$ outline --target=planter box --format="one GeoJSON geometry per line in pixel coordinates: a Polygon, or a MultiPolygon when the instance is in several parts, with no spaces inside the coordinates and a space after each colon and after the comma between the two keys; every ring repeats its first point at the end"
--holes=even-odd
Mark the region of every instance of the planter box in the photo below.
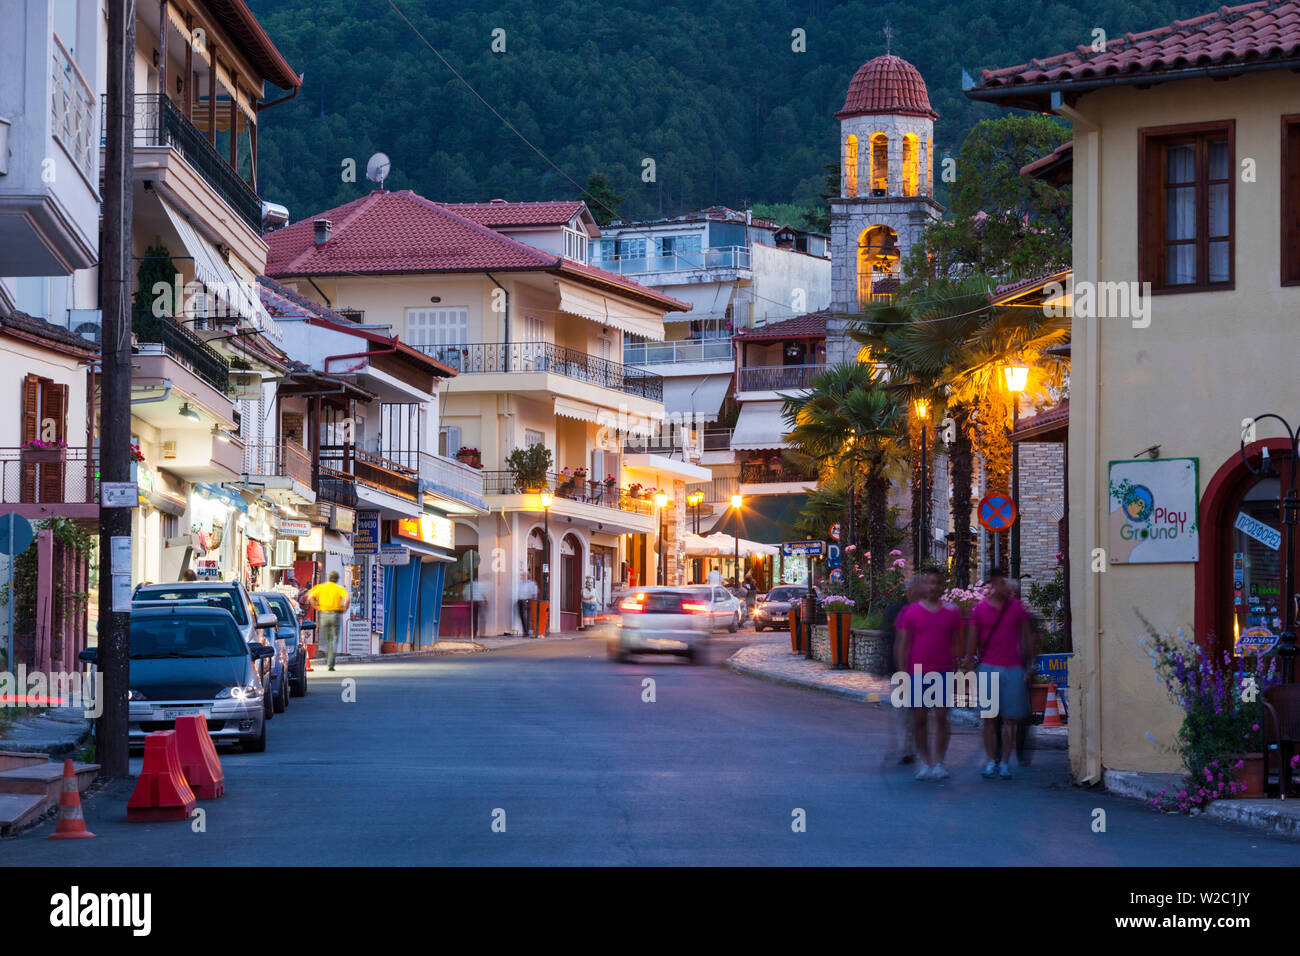
{"type": "Polygon", "coordinates": [[[847,669],[850,651],[852,612],[829,612],[828,617],[829,639],[831,651],[831,665],[837,669],[847,669]]]}
{"type": "Polygon", "coordinates": [[[1234,799],[1250,799],[1265,797],[1264,758],[1263,753],[1247,753],[1228,756],[1229,765],[1235,765],[1238,760],[1242,761],[1244,765],[1241,769],[1233,771],[1236,782],[1246,784],[1246,789],[1234,795],[1234,799]]]}
{"type": "Polygon", "coordinates": [[[65,462],[67,450],[63,448],[52,448],[50,449],[22,449],[20,453],[21,462],[33,464],[55,464],[65,462]]]}

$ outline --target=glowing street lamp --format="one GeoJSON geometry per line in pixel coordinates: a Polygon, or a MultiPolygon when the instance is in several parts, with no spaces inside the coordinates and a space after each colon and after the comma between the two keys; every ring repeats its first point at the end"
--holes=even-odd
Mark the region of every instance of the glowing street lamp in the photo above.
{"type": "Polygon", "coordinates": [[[687,501],[693,511],[694,518],[693,525],[695,534],[699,535],[699,507],[703,503],[705,496],[704,492],[700,491],[691,492],[687,497],[687,501]]]}
{"type": "Polygon", "coordinates": [[[915,559],[918,568],[929,563],[931,545],[928,518],[928,503],[929,494],[928,485],[927,450],[926,446],[929,403],[925,398],[916,398],[913,404],[916,415],[921,421],[920,433],[921,437],[921,489],[921,510],[918,531],[917,553],[915,559]]]}
{"type": "Polygon", "coordinates": [[[739,512],[743,505],[743,496],[739,494],[732,494],[730,502],[733,513],[734,556],[733,561],[735,586],[738,588],[740,584],[739,568],[738,530],[740,517],[739,512]]]}
{"type": "Polygon", "coordinates": [[[553,502],[553,495],[550,491],[544,490],[539,493],[540,502],[544,511],[544,520],[545,550],[542,571],[542,586],[543,600],[550,601],[549,582],[549,551],[550,547],[549,526],[549,510],[553,502]]]}
{"type": "Polygon", "coordinates": [[[657,578],[659,584],[666,585],[666,569],[664,565],[664,513],[668,500],[667,494],[659,490],[653,497],[654,504],[659,513],[658,556],[658,569],[657,578]]]}

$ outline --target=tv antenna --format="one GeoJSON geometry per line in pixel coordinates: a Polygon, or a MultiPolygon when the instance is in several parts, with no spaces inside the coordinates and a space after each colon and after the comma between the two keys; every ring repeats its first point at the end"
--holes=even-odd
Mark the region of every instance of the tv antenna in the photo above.
{"type": "Polygon", "coordinates": [[[367,164],[366,173],[367,178],[377,183],[382,191],[384,179],[389,175],[391,168],[391,162],[386,154],[378,152],[370,157],[367,164]]]}

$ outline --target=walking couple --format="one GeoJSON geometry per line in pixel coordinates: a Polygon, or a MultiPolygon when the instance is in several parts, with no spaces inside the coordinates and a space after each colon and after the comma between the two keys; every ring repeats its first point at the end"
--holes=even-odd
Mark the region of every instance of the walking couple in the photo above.
{"type": "MultiPolygon", "coordinates": [[[[944,687],[952,686],[948,674],[975,669],[998,687],[998,715],[984,717],[985,777],[1010,778],[1009,758],[1017,742],[1017,725],[1029,717],[1026,677],[1034,652],[1030,613],[1012,592],[1012,585],[1001,570],[990,571],[986,596],[972,609],[968,623],[963,621],[959,608],[941,603],[942,576],[937,568],[924,569],[908,581],[907,602],[894,619],[894,662],[911,676],[919,666],[921,673],[942,675],[944,687]]],[[[949,741],[948,709],[956,702],[943,698],[938,705],[899,708],[900,730],[909,730],[920,765],[915,774],[917,780],[941,780],[950,775],[944,764],[949,741]],[[934,725],[933,744],[930,739],[930,723],[934,725]]],[[[902,763],[912,763],[911,750],[905,743],[902,763]]]]}

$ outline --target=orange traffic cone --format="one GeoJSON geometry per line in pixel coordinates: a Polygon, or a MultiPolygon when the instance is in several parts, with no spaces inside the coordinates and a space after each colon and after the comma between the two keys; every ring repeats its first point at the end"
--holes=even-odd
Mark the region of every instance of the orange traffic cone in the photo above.
{"type": "Polygon", "coordinates": [[[1045,706],[1044,717],[1041,727],[1062,727],[1066,725],[1060,718],[1055,682],[1051,682],[1049,686],[1047,700],[1045,706]]]}
{"type": "Polygon", "coordinates": [[[64,765],[64,772],[55,832],[47,839],[70,839],[91,838],[96,835],[86,830],[73,761],[67,758],[64,765]]]}
{"type": "Polygon", "coordinates": [[[306,643],[306,662],[305,671],[313,671],[312,660],[316,650],[316,643],[306,643]]]}

